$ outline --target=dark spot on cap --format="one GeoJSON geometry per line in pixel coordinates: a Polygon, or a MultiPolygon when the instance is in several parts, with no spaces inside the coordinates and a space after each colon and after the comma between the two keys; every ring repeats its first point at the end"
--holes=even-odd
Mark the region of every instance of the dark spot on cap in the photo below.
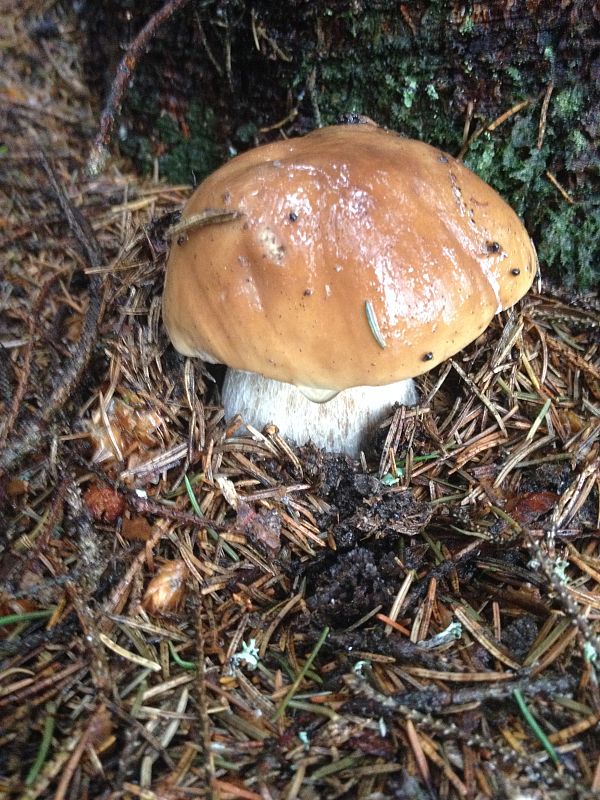
{"type": "Polygon", "coordinates": [[[500,252],[501,248],[501,246],[497,241],[486,242],[487,251],[490,253],[496,253],[500,252]]]}
{"type": "Polygon", "coordinates": [[[180,247],[181,246],[185,244],[187,240],[187,236],[183,234],[182,234],[177,237],[177,243],[180,247]]]}
{"type": "Polygon", "coordinates": [[[314,290],[310,288],[308,288],[303,291],[304,296],[310,296],[313,294],[314,290]]]}
{"type": "Polygon", "coordinates": [[[292,212],[289,213],[288,217],[291,222],[293,222],[297,221],[298,217],[297,213],[296,213],[292,211],[292,212]]]}
{"type": "Polygon", "coordinates": [[[368,124],[373,122],[366,116],[356,112],[345,112],[339,116],[336,122],[340,125],[349,125],[368,124]]]}
{"type": "Polygon", "coordinates": [[[520,274],[521,271],[520,268],[514,268],[512,269],[511,270],[511,274],[515,276],[521,275],[520,274]]]}
{"type": "Polygon", "coordinates": [[[422,360],[425,361],[429,361],[433,359],[433,353],[431,352],[427,352],[422,356],[422,360]]]}
{"type": "Polygon", "coordinates": [[[449,158],[448,157],[444,155],[440,155],[437,160],[441,163],[445,164],[449,162],[449,158]]]}

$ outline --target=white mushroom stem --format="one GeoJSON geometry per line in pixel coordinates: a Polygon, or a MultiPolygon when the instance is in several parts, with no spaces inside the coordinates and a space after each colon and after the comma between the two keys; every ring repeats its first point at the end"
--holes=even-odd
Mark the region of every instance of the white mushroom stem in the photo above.
{"type": "Polygon", "coordinates": [[[312,441],[315,445],[328,451],[343,452],[357,458],[376,428],[386,417],[394,403],[413,406],[419,401],[414,381],[409,379],[382,386],[360,386],[341,391],[330,400],[323,403],[311,402],[296,386],[266,378],[258,374],[228,368],[223,386],[222,397],[226,420],[230,420],[238,413],[246,423],[260,430],[266,425],[271,423],[277,426],[281,435],[299,445],[312,441]]]}

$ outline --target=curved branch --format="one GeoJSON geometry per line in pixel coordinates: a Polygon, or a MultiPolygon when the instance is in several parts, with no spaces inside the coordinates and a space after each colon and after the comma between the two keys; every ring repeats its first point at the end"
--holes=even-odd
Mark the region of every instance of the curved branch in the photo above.
{"type": "Polygon", "coordinates": [[[100,127],[91,150],[86,167],[88,174],[95,176],[103,171],[109,156],[108,146],[110,142],[115,122],[115,116],[119,113],[123,99],[135,70],[138,60],[155,34],[170,17],[185,6],[190,0],[168,0],[147,22],[130,44],[117,69],[116,75],[113,81],[107,102],[101,116],[100,127]]]}

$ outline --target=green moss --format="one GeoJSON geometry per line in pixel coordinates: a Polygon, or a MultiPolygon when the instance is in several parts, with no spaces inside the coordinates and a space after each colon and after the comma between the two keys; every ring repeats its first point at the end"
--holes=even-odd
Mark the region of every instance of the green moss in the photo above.
{"type": "MultiPolygon", "coordinates": [[[[218,166],[225,156],[217,143],[216,121],[215,112],[196,103],[191,103],[184,116],[183,125],[167,111],[158,112],[158,107],[150,104],[144,104],[143,113],[147,115],[155,114],[156,118],[152,138],[127,131],[120,138],[120,147],[123,154],[135,159],[143,171],[149,174],[154,170],[154,159],[158,159],[159,173],[173,183],[197,183],[218,166]]],[[[140,96],[136,92],[129,101],[133,108],[130,113],[136,114],[135,106],[140,100],[140,96]]]]}
{"type": "Polygon", "coordinates": [[[464,19],[459,28],[460,33],[464,35],[474,32],[474,23],[472,18],[470,14],[466,14],[464,19]]]}
{"type": "Polygon", "coordinates": [[[563,121],[568,121],[576,119],[582,110],[584,103],[584,90],[582,86],[578,85],[574,85],[555,93],[552,102],[551,116],[563,121]]]}
{"type": "Polygon", "coordinates": [[[357,63],[342,57],[333,57],[320,65],[321,87],[319,98],[319,106],[323,123],[330,124],[336,121],[342,113],[352,111],[366,114],[377,121],[406,135],[421,139],[448,149],[457,148],[460,140],[458,130],[454,129],[446,112],[447,96],[443,83],[439,78],[435,63],[427,61],[417,54],[408,56],[404,51],[406,44],[401,36],[390,41],[389,37],[383,42],[379,39],[379,46],[374,48],[374,57],[371,62],[357,63]],[[378,91],[373,92],[374,85],[378,91]]]}
{"type": "Polygon", "coordinates": [[[178,183],[192,182],[196,183],[216,168],[222,159],[222,154],[216,143],[215,116],[213,110],[201,108],[198,104],[191,104],[185,116],[185,120],[189,133],[184,134],[171,116],[165,115],[159,120],[158,131],[161,140],[168,148],[164,155],[159,157],[159,165],[161,173],[167,175],[171,181],[178,183]]]}
{"type": "Polygon", "coordinates": [[[569,149],[573,155],[577,156],[585,152],[589,146],[588,141],[581,131],[580,129],[574,129],[569,133],[568,140],[569,149]]]}
{"type": "Polygon", "coordinates": [[[248,122],[239,126],[236,131],[236,135],[239,140],[245,144],[251,144],[257,136],[259,132],[257,125],[252,122],[248,122]]]}
{"type": "Polygon", "coordinates": [[[549,112],[544,140],[541,149],[537,147],[539,125],[540,103],[534,104],[513,123],[509,135],[501,136],[500,130],[484,135],[472,144],[465,160],[468,165],[502,194],[525,220],[537,246],[543,275],[561,275],[564,283],[571,288],[591,289],[597,286],[600,280],[600,199],[591,182],[569,187],[569,163],[590,150],[590,142],[580,129],[572,127],[582,109],[582,94],[579,87],[573,86],[559,93],[559,102],[549,112]],[[574,202],[569,204],[550,179],[547,173],[560,175],[560,180],[570,189],[574,202]]]}
{"type": "Polygon", "coordinates": [[[600,256],[600,234],[598,220],[600,216],[600,204],[596,199],[595,208],[595,218],[582,207],[568,205],[549,210],[544,216],[544,236],[540,248],[540,258],[547,268],[562,271],[564,264],[571,264],[570,275],[576,276],[579,285],[588,288],[598,287],[600,256]]]}

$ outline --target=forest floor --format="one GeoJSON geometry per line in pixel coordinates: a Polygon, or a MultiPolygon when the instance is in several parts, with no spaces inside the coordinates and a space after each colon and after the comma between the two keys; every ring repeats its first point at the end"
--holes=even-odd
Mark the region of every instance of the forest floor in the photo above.
{"type": "Polygon", "coordinates": [[[598,298],[536,288],[461,354],[420,379],[420,406],[396,410],[361,461],[287,444],[272,430],[237,436],[224,423],[215,385],[200,363],[181,358],[170,347],[161,323],[160,301],[167,246],[163,233],[190,190],[140,178],[114,160],[99,178],[87,178],[84,168],[97,124],[78,66],[78,33],[64,30],[56,37],[24,25],[22,15],[6,10],[2,35],[0,203],[0,798],[284,799],[341,798],[585,798],[600,793],[600,346],[598,298]]]}

